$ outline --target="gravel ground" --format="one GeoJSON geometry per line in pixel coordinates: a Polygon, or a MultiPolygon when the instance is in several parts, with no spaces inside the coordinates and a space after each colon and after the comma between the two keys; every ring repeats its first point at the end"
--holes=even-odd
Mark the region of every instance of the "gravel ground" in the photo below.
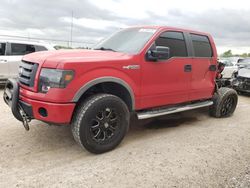
{"type": "MultiPolygon", "coordinates": [[[[100,155],[91,154],[76,145],[68,126],[51,126],[38,121],[32,121],[30,131],[26,132],[20,123],[12,117],[10,110],[0,98],[0,183],[0,187],[151,187],[250,187],[250,96],[240,96],[238,107],[233,117],[222,119],[216,119],[208,116],[207,108],[168,116],[162,118],[145,121],[132,120],[130,131],[120,146],[111,152],[100,155]]],[[[0,90],[0,97],[4,92],[0,90]]]]}

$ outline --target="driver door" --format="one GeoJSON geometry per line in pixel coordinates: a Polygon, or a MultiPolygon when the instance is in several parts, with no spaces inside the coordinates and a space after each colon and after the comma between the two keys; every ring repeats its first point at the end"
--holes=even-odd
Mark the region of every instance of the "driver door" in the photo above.
{"type": "Polygon", "coordinates": [[[182,32],[174,31],[167,31],[162,33],[153,43],[149,51],[154,49],[157,46],[161,46],[168,47],[170,51],[169,58],[164,60],[151,61],[146,58],[142,64],[142,83],[141,92],[142,96],[141,101],[142,108],[148,108],[185,102],[189,100],[189,94],[191,78],[192,62],[192,58],[188,58],[188,52],[184,35],[182,32]]]}

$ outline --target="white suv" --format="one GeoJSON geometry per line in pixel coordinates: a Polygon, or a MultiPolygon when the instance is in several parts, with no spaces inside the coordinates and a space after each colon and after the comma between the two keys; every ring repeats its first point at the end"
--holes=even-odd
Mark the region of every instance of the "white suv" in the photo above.
{"type": "Polygon", "coordinates": [[[4,84],[7,79],[10,78],[14,78],[18,76],[18,71],[19,63],[24,55],[26,54],[35,52],[40,51],[55,50],[55,49],[52,45],[45,43],[27,41],[5,40],[1,40],[0,38],[0,84],[4,84]]]}

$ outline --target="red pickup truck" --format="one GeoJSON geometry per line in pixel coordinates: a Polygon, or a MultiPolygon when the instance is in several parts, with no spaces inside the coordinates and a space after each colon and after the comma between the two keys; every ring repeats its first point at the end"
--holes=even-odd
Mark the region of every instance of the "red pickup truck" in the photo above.
{"type": "Polygon", "coordinates": [[[11,108],[13,115],[24,124],[25,128],[29,129],[29,121],[35,119],[52,124],[63,124],[70,125],[75,140],[89,151],[95,153],[103,153],[116,147],[122,140],[129,128],[130,114],[135,113],[139,119],[144,119],[203,107],[210,106],[210,114],[215,117],[227,117],[234,113],[238,99],[235,91],[227,88],[219,88],[215,82],[218,75],[217,56],[216,48],[212,37],[208,34],[200,32],[170,27],[159,27],[147,26],[145,27],[133,27],[119,31],[90,50],[72,50],[34,53],[24,56],[19,68],[19,76],[17,80],[9,79],[4,92],[4,100],[11,108]]]}

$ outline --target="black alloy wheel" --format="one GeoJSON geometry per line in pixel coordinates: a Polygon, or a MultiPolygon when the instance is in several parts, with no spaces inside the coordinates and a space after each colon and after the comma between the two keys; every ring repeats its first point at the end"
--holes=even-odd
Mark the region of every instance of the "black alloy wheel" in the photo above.
{"type": "Polygon", "coordinates": [[[223,103],[221,109],[221,115],[223,116],[227,116],[228,114],[232,114],[231,113],[234,108],[233,108],[235,105],[235,97],[233,96],[228,96],[228,97],[223,103]]]}
{"type": "Polygon", "coordinates": [[[237,93],[234,89],[223,87],[221,87],[214,95],[212,101],[213,99],[213,104],[210,108],[210,115],[214,117],[220,118],[223,117],[227,117],[231,116],[234,112],[236,108],[238,101],[238,97],[237,93]]]}
{"type": "Polygon", "coordinates": [[[100,143],[108,140],[112,138],[119,127],[119,118],[115,109],[106,108],[101,111],[97,113],[95,117],[92,121],[90,127],[90,131],[92,135],[92,139],[100,143]]]}
{"type": "Polygon", "coordinates": [[[129,123],[130,115],[127,105],[118,97],[113,95],[107,94],[95,94],[87,99],[79,105],[74,115],[71,125],[71,129],[76,142],[89,151],[97,154],[106,152],[111,150],[118,146],[124,137],[127,132],[129,127],[129,123]]]}

